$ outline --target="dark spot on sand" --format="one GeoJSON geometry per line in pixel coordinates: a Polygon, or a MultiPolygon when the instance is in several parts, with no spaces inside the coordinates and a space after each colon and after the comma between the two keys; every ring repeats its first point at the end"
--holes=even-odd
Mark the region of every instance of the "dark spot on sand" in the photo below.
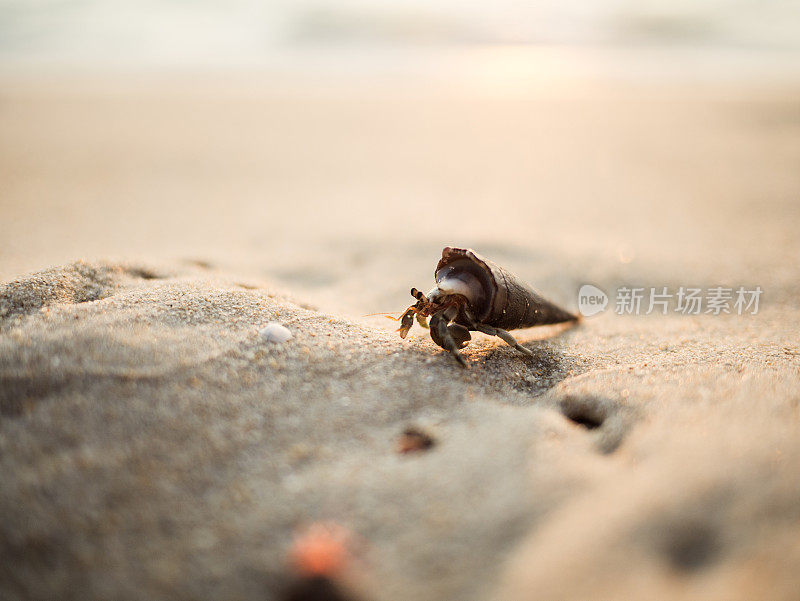
{"type": "Polygon", "coordinates": [[[602,421],[596,419],[588,415],[581,413],[571,413],[566,415],[571,421],[580,426],[582,426],[588,429],[594,429],[599,427],[602,425],[602,421]]]}
{"type": "Polygon", "coordinates": [[[405,429],[398,441],[398,452],[403,454],[428,450],[435,445],[435,439],[430,435],[421,429],[413,426],[405,429]]]}
{"type": "Polygon", "coordinates": [[[603,424],[606,418],[606,413],[604,408],[593,398],[567,397],[561,402],[561,411],[564,416],[575,424],[590,430],[600,428],[603,424]]]}
{"type": "Polygon", "coordinates": [[[11,558],[10,565],[6,566],[11,570],[14,563],[25,565],[41,570],[51,570],[56,568],[63,553],[65,542],[52,535],[46,534],[34,534],[26,536],[20,540],[14,541],[7,539],[0,542],[0,552],[7,558],[11,558]]]}
{"type": "Polygon", "coordinates": [[[10,418],[20,417],[32,411],[40,401],[52,395],[58,394],[66,388],[67,382],[62,378],[41,374],[37,377],[16,376],[5,374],[0,374],[0,416],[10,418]]]}
{"type": "Polygon", "coordinates": [[[32,409],[36,401],[23,397],[8,397],[2,396],[0,399],[0,417],[18,417],[26,413],[32,409]]]}
{"type": "Polygon", "coordinates": [[[594,439],[594,447],[602,454],[610,454],[617,450],[624,440],[632,422],[632,416],[630,411],[625,410],[615,401],[606,398],[590,396],[567,396],[560,403],[560,411],[572,424],[590,432],[594,439]]]}
{"type": "Polygon", "coordinates": [[[295,580],[288,586],[280,597],[280,601],[355,601],[353,597],[347,596],[343,593],[335,583],[325,576],[313,576],[315,577],[302,578],[295,580]]]}
{"type": "Polygon", "coordinates": [[[670,564],[676,569],[683,571],[691,571],[699,569],[712,562],[719,552],[720,548],[718,537],[712,528],[705,524],[688,523],[675,528],[670,529],[665,551],[670,564]]]}
{"type": "Polygon", "coordinates": [[[206,260],[200,259],[187,259],[185,262],[190,265],[198,267],[202,269],[212,269],[213,267],[212,263],[206,260]]]}
{"type": "Polygon", "coordinates": [[[132,276],[147,280],[160,279],[164,277],[158,274],[151,270],[144,268],[130,268],[126,270],[126,273],[132,276]]]}

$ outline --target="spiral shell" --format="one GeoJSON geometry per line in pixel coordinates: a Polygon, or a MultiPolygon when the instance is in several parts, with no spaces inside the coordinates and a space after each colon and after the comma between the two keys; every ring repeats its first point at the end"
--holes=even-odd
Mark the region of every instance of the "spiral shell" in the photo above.
{"type": "Polygon", "coordinates": [[[468,300],[475,318],[483,324],[507,330],[578,320],[577,316],[562,309],[544,298],[536,291],[513,274],[470,249],[445,247],[434,274],[439,289],[444,291],[452,290],[465,296],[468,300]]]}

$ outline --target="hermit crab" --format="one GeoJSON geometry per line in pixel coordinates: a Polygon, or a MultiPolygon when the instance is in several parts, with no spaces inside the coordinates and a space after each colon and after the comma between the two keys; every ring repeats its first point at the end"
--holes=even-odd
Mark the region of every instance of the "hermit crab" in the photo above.
{"type": "Polygon", "coordinates": [[[411,288],[411,295],[418,300],[403,313],[399,330],[401,338],[405,338],[412,326],[415,318],[422,327],[430,328],[431,337],[436,344],[452,353],[461,365],[466,367],[466,363],[459,351],[471,338],[470,331],[476,331],[499,337],[511,346],[526,355],[533,355],[530,350],[520,345],[507,330],[550,324],[578,321],[579,317],[549,302],[513,274],[470,249],[445,247],[435,271],[436,286],[426,295],[415,288],[411,288]]]}

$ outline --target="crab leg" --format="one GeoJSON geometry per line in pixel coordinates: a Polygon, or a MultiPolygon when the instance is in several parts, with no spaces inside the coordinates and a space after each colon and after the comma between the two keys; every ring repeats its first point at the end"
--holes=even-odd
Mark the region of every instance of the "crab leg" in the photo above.
{"type": "Polygon", "coordinates": [[[436,333],[435,342],[453,354],[456,359],[463,367],[467,367],[466,361],[460,353],[457,345],[448,328],[449,319],[445,318],[445,311],[439,311],[432,316],[430,322],[431,331],[436,333]]]}
{"type": "Polygon", "coordinates": [[[530,350],[522,346],[518,342],[508,331],[498,328],[477,323],[469,311],[465,311],[465,315],[470,322],[470,328],[492,336],[497,336],[514,348],[525,355],[532,356],[534,353],[530,350]]]}

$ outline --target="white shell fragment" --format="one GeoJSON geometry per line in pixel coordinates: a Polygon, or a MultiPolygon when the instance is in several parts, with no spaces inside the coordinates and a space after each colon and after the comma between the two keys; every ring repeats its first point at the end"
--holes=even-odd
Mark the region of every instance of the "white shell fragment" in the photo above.
{"type": "Polygon", "coordinates": [[[276,343],[283,343],[292,338],[292,333],[288,328],[277,322],[271,322],[259,331],[260,336],[266,341],[276,343]]]}

